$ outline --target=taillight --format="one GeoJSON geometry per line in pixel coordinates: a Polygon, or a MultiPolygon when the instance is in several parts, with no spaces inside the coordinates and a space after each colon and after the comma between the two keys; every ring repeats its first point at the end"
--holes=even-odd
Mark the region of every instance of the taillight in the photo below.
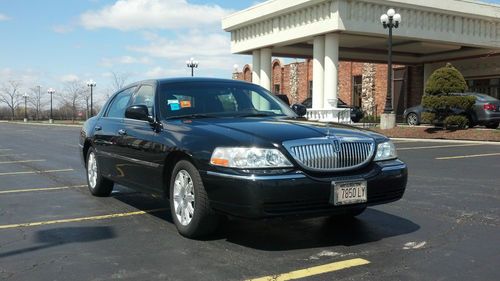
{"type": "Polygon", "coordinates": [[[491,111],[495,111],[496,107],[494,104],[486,103],[488,104],[484,104],[484,106],[483,104],[484,110],[491,111]]]}

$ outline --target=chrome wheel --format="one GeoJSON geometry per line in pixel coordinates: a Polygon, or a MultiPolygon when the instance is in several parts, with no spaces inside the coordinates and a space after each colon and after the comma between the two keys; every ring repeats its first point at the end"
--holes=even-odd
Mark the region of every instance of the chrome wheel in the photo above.
{"type": "Polygon", "coordinates": [[[93,189],[96,187],[97,181],[97,161],[94,153],[92,152],[91,152],[88,157],[87,168],[87,172],[89,184],[92,189],[93,189]]]}
{"type": "Polygon", "coordinates": [[[191,221],[193,217],[194,212],[195,202],[194,187],[192,178],[186,170],[180,170],[175,177],[173,193],[173,199],[175,214],[178,220],[183,226],[187,226],[191,221]]]}
{"type": "Polygon", "coordinates": [[[416,114],[414,113],[410,113],[409,115],[408,113],[407,119],[407,123],[412,126],[414,126],[418,125],[418,118],[416,114]]]}

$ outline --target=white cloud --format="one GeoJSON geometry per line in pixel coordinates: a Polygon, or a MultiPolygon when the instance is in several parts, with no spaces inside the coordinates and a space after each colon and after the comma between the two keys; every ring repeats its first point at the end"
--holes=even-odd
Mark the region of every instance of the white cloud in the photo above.
{"type": "Polygon", "coordinates": [[[80,16],[80,22],[86,29],[111,28],[125,31],[143,29],[175,29],[192,28],[209,25],[220,25],[220,20],[232,11],[224,9],[217,5],[205,5],[191,4],[184,0],[118,0],[113,5],[109,5],[97,11],[88,11],[80,16]]]}
{"type": "Polygon", "coordinates": [[[117,64],[150,64],[151,62],[150,58],[146,57],[134,57],[130,56],[126,56],[107,58],[102,58],[100,64],[101,65],[105,67],[111,67],[117,64]]]}
{"type": "Polygon", "coordinates": [[[10,17],[4,14],[0,13],[0,21],[7,21],[11,19],[10,17]]]}
{"type": "Polygon", "coordinates": [[[157,66],[145,72],[144,75],[148,78],[159,78],[166,77],[185,76],[186,74],[186,70],[184,69],[172,68],[166,69],[162,67],[158,66],[157,66]]]}
{"type": "Polygon", "coordinates": [[[62,82],[72,82],[80,80],[79,76],[78,76],[74,74],[66,74],[64,75],[63,75],[58,79],[62,82]]]}
{"type": "Polygon", "coordinates": [[[73,27],[68,25],[56,25],[52,27],[52,29],[54,32],[63,34],[68,33],[73,31],[73,27]]]}

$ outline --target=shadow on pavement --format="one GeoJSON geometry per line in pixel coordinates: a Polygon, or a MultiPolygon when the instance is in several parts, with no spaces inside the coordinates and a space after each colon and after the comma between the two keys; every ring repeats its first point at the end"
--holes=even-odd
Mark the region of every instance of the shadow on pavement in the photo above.
{"type": "Polygon", "coordinates": [[[12,256],[49,248],[65,244],[76,243],[81,243],[92,242],[100,240],[111,239],[117,236],[111,227],[105,226],[95,226],[93,227],[71,227],[55,228],[44,230],[40,230],[35,233],[35,243],[40,243],[40,245],[35,246],[22,249],[14,250],[8,252],[0,253],[0,258],[12,256]]]}

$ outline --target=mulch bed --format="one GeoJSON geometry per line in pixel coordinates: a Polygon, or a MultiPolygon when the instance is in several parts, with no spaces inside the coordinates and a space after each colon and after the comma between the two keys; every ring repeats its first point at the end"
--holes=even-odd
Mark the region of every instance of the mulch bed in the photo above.
{"type": "Polygon", "coordinates": [[[461,130],[445,130],[441,128],[425,127],[397,127],[395,128],[386,130],[382,130],[379,128],[370,128],[374,131],[393,138],[411,138],[434,139],[445,139],[464,140],[487,141],[500,141],[500,130],[471,129],[461,130]]]}

